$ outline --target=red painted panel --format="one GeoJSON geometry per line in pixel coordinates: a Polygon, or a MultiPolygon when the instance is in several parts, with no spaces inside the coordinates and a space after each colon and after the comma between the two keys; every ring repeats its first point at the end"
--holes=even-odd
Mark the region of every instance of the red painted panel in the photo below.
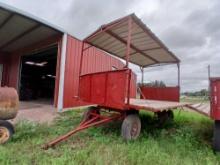
{"type": "Polygon", "coordinates": [[[146,98],[144,99],[156,100],[173,101],[177,101],[179,102],[180,95],[179,91],[179,87],[140,87],[141,91],[144,96],[144,98],[141,94],[141,98],[143,99],[146,98]]]}
{"type": "Polygon", "coordinates": [[[130,91],[130,97],[132,98],[136,98],[137,92],[137,75],[133,72],[131,72],[131,76],[130,91]]]}
{"type": "MultiPolygon", "coordinates": [[[[65,68],[64,92],[64,108],[86,105],[86,103],[79,100],[76,96],[78,96],[79,76],[79,72],[80,62],[81,52],[82,42],[70,36],[68,36],[67,45],[67,52],[65,68]]],[[[124,67],[124,64],[119,60],[110,56],[104,52],[94,47],[92,47],[84,51],[84,55],[82,69],[82,74],[94,73],[96,72],[107,71],[112,70],[112,66],[116,67],[116,68],[120,69],[124,67]]]]}
{"type": "Polygon", "coordinates": [[[121,70],[104,72],[89,74],[80,77],[80,98],[84,101],[88,102],[92,104],[98,104],[98,105],[107,107],[111,108],[124,110],[125,108],[125,99],[127,95],[127,90],[129,74],[129,70],[121,70]]]}
{"type": "Polygon", "coordinates": [[[110,107],[116,109],[121,109],[123,110],[125,106],[125,99],[127,95],[127,91],[128,75],[128,71],[126,70],[121,71],[109,72],[106,77],[107,77],[106,89],[107,90],[102,92],[106,93],[105,104],[102,106],[110,107]]]}
{"type": "Polygon", "coordinates": [[[211,117],[212,118],[215,120],[220,120],[220,78],[218,79],[212,79],[211,82],[211,115],[210,113],[211,117]]]}
{"type": "Polygon", "coordinates": [[[90,93],[91,102],[95,102],[97,104],[103,104],[105,101],[105,93],[102,91],[105,91],[106,78],[105,76],[107,75],[98,74],[96,75],[91,75],[91,79],[90,83],[91,87],[89,88],[91,88],[90,93]],[[91,97],[91,95],[94,96],[96,97],[91,97]]]}

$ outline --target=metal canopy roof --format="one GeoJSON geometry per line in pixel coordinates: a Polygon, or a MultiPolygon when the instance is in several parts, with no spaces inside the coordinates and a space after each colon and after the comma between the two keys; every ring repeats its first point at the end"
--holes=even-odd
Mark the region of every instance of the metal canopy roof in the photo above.
{"type": "Polygon", "coordinates": [[[65,33],[62,29],[55,27],[52,25],[42,20],[31,15],[6,4],[2,3],[0,3],[0,51],[5,52],[12,52],[16,50],[41,41],[50,37],[60,34],[65,33]]]}
{"type": "Polygon", "coordinates": [[[109,53],[126,60],[126,51],[127,51],[126,47],[128,42],[129,34],[129,19],[131,19],[131,31],[130,35],[131,39],[130,44],[130,62],[142,67],[146,67],[151,65],[167,63],[179,63],[180,61],[173,53],[169,51],[167,47],[153,34],[149,28],[144,25],[142,21],[138,19],[138,18],[134,13],[123,18],[117,20],[108,24],[102,26],[96,31],[86,38],[84,41],[109,53]]]}

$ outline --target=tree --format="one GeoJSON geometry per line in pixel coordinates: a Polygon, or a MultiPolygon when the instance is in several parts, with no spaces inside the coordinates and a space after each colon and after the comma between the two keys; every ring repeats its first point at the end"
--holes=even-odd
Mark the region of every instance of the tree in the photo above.
{"type": "Polygon", "coordinates": [[[166,84],[162,81],[156,80],[154,81],[153,81],[149,83],[145,83],[141,84],[143,83],[138,83],[138,86],[142,86],[151,87],[166,87],[166,84]]]}

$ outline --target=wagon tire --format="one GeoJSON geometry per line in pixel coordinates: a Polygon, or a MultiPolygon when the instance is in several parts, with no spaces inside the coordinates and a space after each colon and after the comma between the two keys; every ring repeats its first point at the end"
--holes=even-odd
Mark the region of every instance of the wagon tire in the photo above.
{"type": "Polygon", "coordinates": [[[10,140],[12,136],[14,133],[14,129],[13,125],[9,122],[8,121],[0,120],[0,144],[3,144],[10,140]]]}
{"type": "Polygon", "coordinates": [[[220,120],[215,120],[214,124],[214,128],[213,143],[213,150],[216,152],[220,152],[220,120]]]}
{"type": "Polygon", "coordinates": [[[83,114],[81,122],[82,123],[92,118],[92,117],[91,113],[95,113],[100,114],[100,112],[98,108],[96,107],[89,107],[83,114]]]}
{"type": "Polygon", "coordinates": [[[123,139],[127,141],[132,140],[134,140],[138,138],[140,134],[141,128],[141,122],[139,116],[136,114],[130,114],[132,115],[128,115],[124,120],[122,124],[121,133],[123,139]]]}

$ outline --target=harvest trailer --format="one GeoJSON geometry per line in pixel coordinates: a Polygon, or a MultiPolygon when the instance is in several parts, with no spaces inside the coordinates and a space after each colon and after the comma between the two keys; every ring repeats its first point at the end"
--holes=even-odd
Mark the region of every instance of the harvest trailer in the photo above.
{"type": "MultiPolygon", "coordinates": [[[[110,122],[114,120],[122,120],[121,134],[124,140],[130,140],[135,139],[139,136],[141,128],[141,124],[139,116],[139,111],[150,111],[155,113],[161,122],[172,119],[174,113],[171,111],[181,107],[189,106],[189,104],[179,102],[180,84],[180,60],[171,52],[168,49],[134,14],[132,14],[102,26],[96,31],[86,38],[84,39],[81,52],[79,90],[78,95],[80,99],[86,102],[97,105],[92,107],[84,113],[82,120],[78,127],[65,135],[61,136],[45,145],[44,148],[51,147],[66,139],[77,132],[88,128],[94,126],[110,122]],[[140,88],[141,99],[136,98],[136,93],[137,89],[136,85],[136,76],[129,67],[129,62],[138,65],[143,71],[143,68],[151,66],[173,64],[177,65],[178,71],[178,87],[169,87],[161,89],[153,88],[140,88]],[[84,51],[92,47],[96,47],[112,55],[125,60],[126,64],[124,68],[119,70],[109,71],[82,75],[81,73],[84,55],[84,51]],[[158,95],[154,96],[156,91],[159,91],[158,95]]],[[[220,138],[214,140],[215,149],[219,149],[220,138]]],[[[216,121],[216,126],[217,134],[220,129],[218,121],[216,121]]],[[[215,120],[219,120],[215,115],[220,114],[213,113],[214,117],[212,116],[215,120]]],[[[219,91],[216,91],[214,86],[214,92],[219,94],[219,91]]],[[[219,100],[219,97],[214,99],[219,100]]],[[[215,112],[217,109],[213,109],[215,112]]],[[[193,108],[197,109],[198,107],[193,108]]]]}

